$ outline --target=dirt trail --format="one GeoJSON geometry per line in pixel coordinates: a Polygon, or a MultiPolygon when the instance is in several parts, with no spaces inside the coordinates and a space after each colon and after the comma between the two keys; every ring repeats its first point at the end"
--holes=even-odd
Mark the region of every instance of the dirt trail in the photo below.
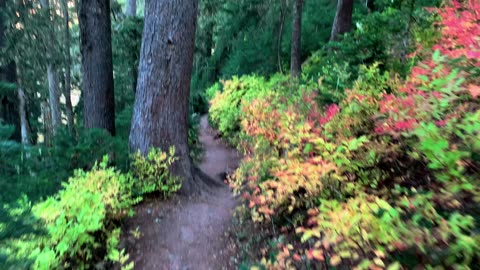
{"type": "MultiPolygon", "coordinates": [[[[129,253],[135,263],[135,269],[152,270],[156,269],[175,270],[206,270],[233,269],[233,265],[229,260],[235,248],[229,237],[228,230],[232,216],[232,212],[236,204],[229,188],[225,187],[213,189],[211,194],[188,198],[184,197],[178,197],[167,202],[163,202],[155,200],[147,201],[137,208],[137,215],[126,224],[129,230],[137,228],[141,233],[141,238],[133,240],[131,236],[128,247],[129,253]]],[[[240,159],[238,153],[227,146],[215,137],[215,132],[208,124],[207,119],[204,115],[201,120],[200,140],[203,145],[205,152],[200,168],[208,175],[220,181],[224,181],[225,172],[230,172],[238,166],[240,159]]]]}

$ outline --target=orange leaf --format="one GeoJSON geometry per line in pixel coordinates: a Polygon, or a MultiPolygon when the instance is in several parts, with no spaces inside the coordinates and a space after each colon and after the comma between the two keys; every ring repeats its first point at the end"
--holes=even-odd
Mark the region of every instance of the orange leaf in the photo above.
{"type": "Polygon", "coordinates": [[[313,258],[314,258],[319,261],[324,261],[323,251],[321,250],[313,250],[312,253],[313,258]]]}
{"type": "Polygon", "coordinates": [[[468,91],[469,91],[473,98],[477,98],[480,94],[480,86],[471,84],[468,87],[468,91]]]}

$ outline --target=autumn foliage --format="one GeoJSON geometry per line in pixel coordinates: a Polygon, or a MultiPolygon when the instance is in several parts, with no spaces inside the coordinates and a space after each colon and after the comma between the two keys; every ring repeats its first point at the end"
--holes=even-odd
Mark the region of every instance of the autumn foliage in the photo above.
{"type": "Polygon", "coordinates": [[[412,68],[410,76],[402,81],[394,74],[379,71],[378,66],[362,67],[358,79],[339,104],[318,105],[316,89],[322,87],[321,82],[316,87],[302,86],[298,92],[287,85],[241,105],[239,143],[247,155],[241,167],[233,177],[232,184],[244,200],[243,213],[257,224],[274,227],[275,232],[268,236],[275,240],[274,256],[265,256],[262,261],[263,266],[272,269],[315,269],[330,266],[360,269],[443,268],[468,268],[480,264],[480,236],[478,232],[480,193],[480,104],[478,99],[480,86],[480,2],[468,1],[463,3],[455,2],[445,8],[429,10],[438,14],[441,38],[431,51],[419,48],[413,56],[422,59],[412,68]]]}

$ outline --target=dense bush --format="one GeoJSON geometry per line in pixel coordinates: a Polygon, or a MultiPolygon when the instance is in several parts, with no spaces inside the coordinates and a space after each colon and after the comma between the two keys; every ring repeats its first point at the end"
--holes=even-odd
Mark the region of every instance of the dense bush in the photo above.
{"type": "Polygon", "coordinates": [[[243,103],[240,112],[228,120],[239,118],[237,125],[241,125],[242,141],[248,154],[234,178],[233,185],[242,195],[245,202],[242,213],[263,228],[274,229],[264,237],[276,244],[270,247],[271,254],[263,253],[263,265],[270,269],[294,269],[332,267],[354,267],[358,269],[445,268],[465,269],[480,264],[480,238],[478,229],[480,194],[479,172],[480,106],[478,101],[480,80],[478,55],[480,51],[478,5],[475,0],[435,10],[440,16],[442,35],[434,53],[420,49],[413,55],[422,61],[417,63],[406,80],[400,80],[396,75],[383,72],[375,65],[369,68],[359,67],[359,77],[338,104],[318,105],[318,91],[301,87],[304,95],[280,95],[275,91],[265,90],[265,94],[243,103]]]}
{"type": "Polygon", "coordinates": [[[242,103],[247,103],[256,98],[263,96],[271,89],[276,89],[281,87],[282,83],[287,82],[288,77],[279,75],[273,77],[268,81],[261,77],[255,76],[251,76],[233,77],[232,79],[223,81],[221,87],[218,83],[206,90],[207,96],[211,98],[210,102],[211,106],[209,112],[210,120],[213,124],[228,141],[234,144],[238,143],[240,128],[240,119],[242,103]]]}
{"type": "MultiPolygon", "coordinates": [[[[34,225],[45,230],[45,235],[27,234],[17,239],[11,239],[2,245],[10,256],[9,260],[16,259],[26,259],[31,262],[30,268],[35,269],[89,268],[88,266],[100,261],[111,262],[125,262],[128,257],[124,252],[118,250],[120,232],[119,221],[128,215],[133,214],[132,206],[140,200],[132,196],[134,180],[131,176],[119,173],[113,168],[107,168],[107,158],[100,165],[96,166],[89,172],[78,170],[59,193],[31,207],[32,216],[39,221],[34,225]]],[[[9,215],[13,216],[20,211],[29,211],[29,204],[24,204],[24,208],[9,208],[9,215]]]]}
{"type": "Polygon", "coordinates": [[[177,160],[174,156],[174,147],[167,153],[153,148],[145,158],[138,153],[132,157],[131,173],[121,173],[112,167],[108,168],[108,159],[106,155],[99,166],[95,165],[89,173],[78,169],[58,193],[41,202],[32,205],[25,196],[19,203],[2,206],[0,213],[5,213],[6,221],[0,220],[0,260],[0,266],[18,268],[45,269],[89,269],[96,265],[110,268],[114,265],[120,265],[124,269],[133,269],[133,263],[126,263],[129,257],[124,251],[119,249],[122,220],[126,217],[133,215],[133,206],[141,201],[143,196],[153,192],[159,192],[166,198],[170,196],[180,188],[180,182],[169,173],[170,166],[177,160]],[[18,224],[16,228],[10,227],[14,224],[18,224]]]}

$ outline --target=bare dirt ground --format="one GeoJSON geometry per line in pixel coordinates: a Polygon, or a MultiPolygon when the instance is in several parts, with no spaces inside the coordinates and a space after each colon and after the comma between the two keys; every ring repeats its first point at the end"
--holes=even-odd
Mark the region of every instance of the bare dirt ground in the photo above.
{"type": "MultiPolygon", "coordinates": [[[[138,238],[128,237],[127,250],[135,264],[135,269],[152,270],[156,269],[175,270],[207,270],[234,269],[235,264],[231,258],[235,251],[234,241],[230,237],[229,230],[236,201],[227,185],[223,187],[216,188],[201,196],[188,197],[179,196],[167,202],[151,199],[138,206],[136,216],[127,222],[127,231],[138,230],[142,235],[138,238]]],[[[205,173],[219,181],[224,181],[225,175],[237,167],[241,158],[238,153],[216,138],[216,133],[208,124],[207,116],[204,116],[201,120],[200,140],[203,145],[205,153],[200,168],[205,173]]]]}

